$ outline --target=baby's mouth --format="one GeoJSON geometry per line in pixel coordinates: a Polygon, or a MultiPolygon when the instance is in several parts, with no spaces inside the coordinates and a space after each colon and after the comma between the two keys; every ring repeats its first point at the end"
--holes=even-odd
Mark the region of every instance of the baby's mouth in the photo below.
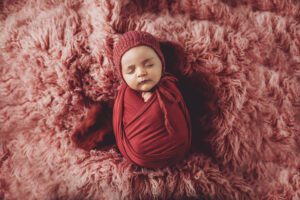
{"type": "Polygon", "coordinates": [[[138,82],[140,83],[138,84],[144,84],[150,81],[150,79],[146,79],[138,82]]]}

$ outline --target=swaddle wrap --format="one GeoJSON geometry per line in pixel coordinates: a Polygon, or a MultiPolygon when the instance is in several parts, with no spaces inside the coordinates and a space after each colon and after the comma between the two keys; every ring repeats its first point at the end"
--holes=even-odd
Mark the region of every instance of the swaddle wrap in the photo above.
{"type": "Polygon", "coordinates": [[[130,161],[144,167],[157,168],[172,164],[181,159],[185,156],[189,149],[191,144],[191,127],[188,112],[182,96],[175,83],[177,79],[172,76],[166,74],[154,90],[153,94],[147,102],[144,102],[139,93],[131,89],[123,82],[120,88],[114,105],[113,116],[113,126],[116,138],[117,145],[122,155],[130,161]]]}

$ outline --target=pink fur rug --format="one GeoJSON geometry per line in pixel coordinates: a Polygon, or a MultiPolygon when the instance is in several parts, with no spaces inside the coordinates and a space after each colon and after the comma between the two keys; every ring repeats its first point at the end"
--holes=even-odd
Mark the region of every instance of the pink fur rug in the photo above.
{"type": "Polygon", "coordinates": [[[85,0],[47,0],[43,1],[33,0],[2,0],[0,4],[0,150],[0,199],[197,199],[300,199],[300,3],[296,0],[196,0],[155,0],[151,1],[137,0],[85,0]],[[140,30],[147,31],[162,39],[178,42],[185,48],[187,63],[180,72],[186,81],[191,81],[195,87],[184,89],[194,94],[193,104],[198,104],[198,108],[194,110],[199,129],[193,140],[199,143],[200,150],[192,152],[187,159],[174,166],[158,170],[143,169],[127,163],[119,153],[115,145],[89,151],[78,148],[71,142],[70,135],[78,121],[86,116],[88,108],[87,102],[113,102],[120,81],[112,64],[112,49],[121,34],[129,30],[140,30]]]}

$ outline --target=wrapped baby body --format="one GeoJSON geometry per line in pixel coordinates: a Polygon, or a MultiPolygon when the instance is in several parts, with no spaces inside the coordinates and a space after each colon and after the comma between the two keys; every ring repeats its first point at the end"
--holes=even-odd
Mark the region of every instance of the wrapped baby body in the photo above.
{"type": "Polygon", "coordinates": [[[123,81],[120,87],[114,104],[113,115],[113,126],[117,145],[121,153],[128,161],[144,167],[153,168],[159,168],[171,165],[184,158],[191,146],[191,128],[189,114],[182,96],[176,85],[177,79],[169,74],[165,73],[165,69],[164,56],[161,51],[159,43],[154,36],[148,33],[139,31],[131,31],[124,34],[114,48],[114,63],[118,68],[123,81]]]}
{"type": "Polygon", "coordinates": [[[165,76],[157,87],[148,101],[144,102],[139,93],[129,88],[126,84],[122,84],[118,95],[115,102],[114,111],[114,128],[118,147],[123,156],[132,162],[144,167],[157,168],[173,164],[183,158],[189,150],[191,141],[191,130],[189,116],[185,104],[181,95],[175,84],[175,78],[170,76],[165,76]]]}

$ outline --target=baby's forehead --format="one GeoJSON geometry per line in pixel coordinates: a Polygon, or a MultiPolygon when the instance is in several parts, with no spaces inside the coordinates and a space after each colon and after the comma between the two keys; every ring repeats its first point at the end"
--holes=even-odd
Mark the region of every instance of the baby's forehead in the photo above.
{"type": "Polygon", "coordinates": [[[144,62],[149,61],[155,59],[155,58],[160,59],[158,55],[153,48],[144,45],[140,45],[130,49],[125,52],[124,53],[121,58],[121,65],[124,64],[126,64],[134,62],[144,62]]]}

